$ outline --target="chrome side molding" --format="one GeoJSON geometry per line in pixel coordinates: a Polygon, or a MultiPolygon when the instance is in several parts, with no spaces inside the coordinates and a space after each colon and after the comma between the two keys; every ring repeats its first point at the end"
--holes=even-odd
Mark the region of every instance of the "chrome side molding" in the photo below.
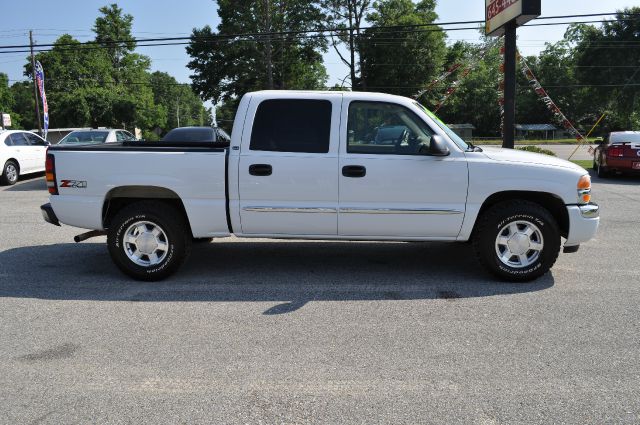
{"type": "Polygon", "coordinates": [[[419,208],[411,209],[389,208],[380,208],[376,209],[364,208],[340,208],[339,213],[358,214],[438,214],[442,215],[453,214],[463,214],[463,211],[452,209],[437,209],[419,208]]]}
{"type": "Polygon", "coordinates": [[[464,211],[453,209],[439,209],[417,208],[413,209],[393,208],[344,208],[320,207],[277,207],[255,206],[242,207],[243,211],[252,212],[272,212],[295,213],[335,213],[337,212],[347,214],[427,214],[438,215],[463,214],[464,211]]]}
{"type": "Polygon", "coordinates": [[[294,207],[275,207],[253,206],[243,207],[243,211],[252,212],[273,212],[296,213],[336,213],[338,209],[329,207],[302,207],[298,208],[294,207]]]}

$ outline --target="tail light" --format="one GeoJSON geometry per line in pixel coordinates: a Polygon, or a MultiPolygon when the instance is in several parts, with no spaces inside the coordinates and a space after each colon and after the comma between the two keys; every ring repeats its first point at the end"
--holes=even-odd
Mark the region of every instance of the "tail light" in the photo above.
{"type": "Polygon", "coordinates": [[[591,198],[591,180],[589,175],[585,175],[579,178],[577,185],[578,199],[578,203],[582,204],[586,204],[590,202],[591,198]]]}
{"type": "Polygon", "coordinates": [[[58,189],[56,180],[55,167],[55,159],[54,155],[47,152],[46,157],[45,170],[45,174],[48,190],[51,195],[58,195],[58,189]]]}
{"type": "Polygon", "coordinates": [[[624,155],[624,150],[623,146],[612,146],[608,148],[607,152],[607,156],[610,157],[623,157],[624,155]]]}

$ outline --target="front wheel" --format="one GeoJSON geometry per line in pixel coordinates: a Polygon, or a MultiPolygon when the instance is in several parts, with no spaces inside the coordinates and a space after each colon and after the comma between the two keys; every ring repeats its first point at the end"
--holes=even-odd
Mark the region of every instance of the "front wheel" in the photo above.
{"type": "Polygon", "coordinates": [[[508,201],[493,206],[480,217],[473,241],[474,248],[479,262],[488,270],[495,275],[508,281],[521,282],[534,280],[549,271],[557,259],[560,248],[560,232],[556,221],[548,210],[535,203],[526,201],[508,201]]]}
{"type": "Polygon", "coordinates": [[[162,202],[152,201],[142,201],[130,205],[119,212],[113,220],[108,230],[107,237],[108,248],[112,259],[121,271],[137,280],[154,281],[163,279],[174,273],[186,259],[191,249],[191,235],[183,215],[171,205],[162,202]]]}

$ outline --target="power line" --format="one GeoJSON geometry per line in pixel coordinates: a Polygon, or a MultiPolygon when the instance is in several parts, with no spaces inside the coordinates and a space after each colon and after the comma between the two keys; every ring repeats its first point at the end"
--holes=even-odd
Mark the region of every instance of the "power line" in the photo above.
{"type": "MultiPolygon", "coordinates": [[[[101,48],[107,48],[111,45],[116,46],[125,43],[153,43],[163,41],[175,41],[190,40],[184,43],[177,43],[141,44],[140,47],[188,44],[194,41],[206,41],[231,40],[243,37],[265,37],[310,34],[316,34],[320,37],[326,37],[325,33],[342,33],[357,30],[383,31],[389,29],[436,27],[452,25],[479,24],[486,22],[482,20],[474,20],[472,21],[455,21],[406,25],[384,26],[373,26],[356,28],[352,27],[343,28],[339,27],[331,28],[323,28],[308,30],[261,32],[227,34],[223,35],[219,34],[205,37],[196,37],[192,36],[184,37],[135,38],[116,40],[79,42],[71,43],[52,43],[34,44],[33,47],[52,47],[88,45],[97,45],[101,48]]],[[[636,19],[634,17],[629,19],[621,19],[594,21],[555,22],[549,23],[529,24],[525,26],[562,25],[588,23],[612,22],[636,19]]],[[[600,14],[564,15],[535,18],[539,20],[586,17],[591,16],[603,16],[614,15],[618,13],[599,13],[600,14]]],[[[477,30],[477,27],[461,27],[457,28],[438,28],[425,31],[444,31],[477,30]]],[[[2,45],[0,49],[20,49],[30,47],[30,45],[2,45]]],[[[640,16],[640,14],[621,13],[625,16],[640,16]]],[[[21,50],[14,50],[6,53],[21,53],[21,50]]],[[[49,49],[37,49],[38,52],[51,50],[49,49]]]]}

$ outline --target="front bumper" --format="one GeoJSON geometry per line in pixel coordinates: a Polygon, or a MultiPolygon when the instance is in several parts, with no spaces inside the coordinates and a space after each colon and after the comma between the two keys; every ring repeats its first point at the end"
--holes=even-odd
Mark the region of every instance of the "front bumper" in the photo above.
{"type": "Polygon", "coordinates": [[[46,222],[53,224],[57,226],[61,226],[58,219],[50,203],[48,203],[41,206],[41,212],[43,217],[46,222]]]}
{"type": "Polygon", "coordinates": [[[567,209],[569,217],[569,233],[566,241],[564,245],[565,247],[578,245],[591,239],[596,235],[599,224],[599,206],[594,203],[583,205],[568,205],[567,209]]]}

